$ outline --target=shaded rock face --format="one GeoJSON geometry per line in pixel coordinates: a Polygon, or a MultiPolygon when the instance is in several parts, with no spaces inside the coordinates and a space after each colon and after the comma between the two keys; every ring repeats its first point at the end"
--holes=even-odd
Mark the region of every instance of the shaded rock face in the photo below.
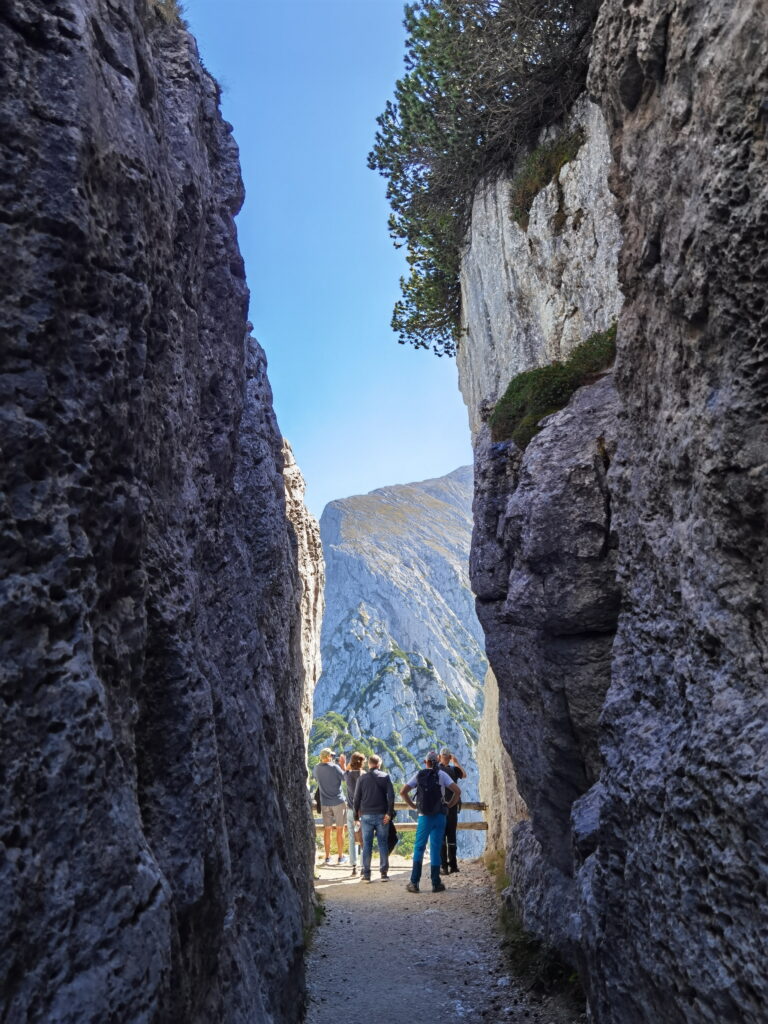
{"type": "MultiPolygon", "coordinates": [[[[315,692],[314,752],[328,742],[348,744],[362,738],[380,753],[398,788],[421,764],[427,750],[446,744],[453,750],[469,776],[461,783],[464,800],[478,800],[475,754],[482,707],[482,683],[487,666],[467,571],[471,533],[472,471],[467,466],[444,477],[418,483],[382,488],[369,494],[330,502],[321,516],[321,531],[327,566],[326,607],[322,633],[323,673],[315,692]]],[[[484,843],[480,832],[459,832],[460,855],[479,854],[484,843]]],[[[464,819],[476,816],[473,812],[463,812],[464,819]]]]}
{"type": "Polygon", "coordinates": [[[499,685],[499,733],[514,767],[517,788],[530,814],[530,820],[514,827],[508,869],[512,884],[510,896],[528,929],[573,956],[574,864],[571,807],[599,777],[598,722],[610,676],[610,657],[620,600],[615,581],[616,546],[606,475],[617,437],[617,401],[611,376],[578,391],[566,409],[546,419],[544,428],[523,453],[511,442],[492,443],[484,427],[476,444],[475,528],[470,569],[489,659],[499,685]]]}
{"type": "Polygon", "coordinates": [[[321,673],[321,661],[320,638],[324,604],[325,569],[318,521],[309,512],[304,504],[305,481],[293,455],[289,442],[283,439],[283,473],[287,515],[296,536],[299,574],[302,588],[301,607],[301,636],[302,664],[304,673],[301,704],[301,722],[306,741],[308,741],[312,718],[314,690],[321,673]]]}
{"type": "Polygon", "coordinates": [[[594,332],[604,330],[620,313],[622,298],[617,285],[617,261],[621,235],[608,180],[611,157],[605,122],[599,108],[585,97],[576,103],[563,129],[566,133],[580,128],[586,137],[575,158],[562,168],[556,180],[540,191],[533,203],[526,231],[511,216],[511,178],[501,178],[478,190],[473,205],[468,245],[461,258],[462,308],[467,330],[457,352],[459,385],[468,409],[471,431],[475,438],[486,412],[504,392],[512,376],[530,368],[561,359],[594,332]]]}
{"type": "Polygon", "coordinates": [[[624,598],[603,728],[605,767],[596,851],[584,871],[584,929],[591,1002],[600,1021],[758,1022],[765,1019],[768,989],[764,950],[768,921],[768,803],[766,686],[768,657],[766,496],[768,492],[768,430],[764,413],[768,391],[766,282],[768,278],[768,200],[766,8],[761,0],[742,0],[729,4],[606,0],[597,28],[590,82],[606,113],[616,165],[613,179],[625,238],[619,270],[627,302],[620,326],[616,381],[625,412],[611,483],[621,553],[619,572],[624,598]]]}
{"type": "Polygon", "coordinates": [[[2,312],[2,699],[0,830],[0,1017],[10,1022],[264,1022],[298,1020],[302,996],[302,931],[310,902],[311,822],[306,797],[299,711],[302,688],[300,601],[295,536],[286,519],[281,448],[262,351],[246,337],[247,292],[232,219],[242,201],[236,146],[218,111],[216,85],[200,67],[191,38],[141,3],[62,0],[50,6],[19,0],[0,5],[3,214],[0,241],[6,285],[2,312]]]}

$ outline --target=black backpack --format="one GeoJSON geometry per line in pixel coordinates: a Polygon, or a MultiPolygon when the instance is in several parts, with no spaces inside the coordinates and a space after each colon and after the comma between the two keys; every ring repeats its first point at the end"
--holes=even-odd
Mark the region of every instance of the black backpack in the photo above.
{"type": "Polygon", "coordinates": [[[426,768],[419,771],[417,776],[416,799],[417,807],[420,813],[431,815],[443,811],[444,809],[442,788],[439,781],[439,773],[437,768],[426,768]]]}

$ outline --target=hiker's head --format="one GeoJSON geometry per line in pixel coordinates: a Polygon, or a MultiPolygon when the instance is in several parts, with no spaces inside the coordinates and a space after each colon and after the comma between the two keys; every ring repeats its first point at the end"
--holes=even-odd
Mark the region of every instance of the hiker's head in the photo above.
{"type": "Polygon", "coordinates": [[[381,762],[381,758],[377,755],[371,754],[368,759],[369,768],[372,770],[379,769],[381,762]]]}
{"type": "Polygon", "coordinates": [[[330,748],[323,748],[320,752],[320,762],[327,763],[337,756],[334,751],[330,748]]]}
{"type": "Polygon", "coordinates": [[[363,754],[359,752],[354,752],[350,758],[350,770],[360,770],[364,764],[365,758],[363,754]]]}
{"type": "Polygon", "coordinates": [[[425,764],[429,767],[435,767],[438,763],[438,754],[434,751],[429,751],[425,757],[425,764]]]}
{"type": "Polygon", "coordinates": [[[443,747],[440,751],[440,759],[441,763],[445,765],[449,765],[452,757],[452,753],[449,748],[443,747]]]}

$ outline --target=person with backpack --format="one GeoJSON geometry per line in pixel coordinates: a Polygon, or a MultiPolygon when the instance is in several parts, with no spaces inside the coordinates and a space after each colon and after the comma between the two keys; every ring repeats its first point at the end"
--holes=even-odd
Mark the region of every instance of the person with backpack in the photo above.
{"type": "MultiPolygon", "coordinates": [[[[450,808],[447,813],[445,837],[441,849],[441,873],[445,875],[459,871],[457,860],[457,836],[458,816],[461,806],[460,800],[456,805],[450,808]]],[[[440,769],[447,774],[456,782],[466,777],[465,771],[449,748],[443,747],[440,752],[440,769]]]]}
{"type": "Polygon", "coordinates": [[[436,752],[430,750],[425,757],[425,768],[416,773],[400,791],[400,795],[411,808],[419,811],[413,857],[413,862],[410,880],[406,887],[409,892],[418,893],[422,871],[422,862],[428,839],[430,848],[430,870],[433,892],[441,892],[446,889],[440,878],[441,849],[445,832],[447,811],[458,803],[462,791],[454,780],[439,767],[439,759],[436,752]],[[412,800],[409,792],[416,789],[416,804],[412,800]],[[450,799],[446,799],[446,793],[450,793],[450,799]]]}
{"type": "Polygon", "coordinates": [[[358,779],[355,788],[353,802],[355,820],[361,821],[363,843],[361,873],[361,881],[371,882],[371,863],[374,833],[376,835],[379,853],[381,881],[387,881],[389,862],[388,839],[389,825],[394,815],[394,789],[389,775],[380,769],[381,760],[376,754],[368,757],[369,770],[358,779]]]}

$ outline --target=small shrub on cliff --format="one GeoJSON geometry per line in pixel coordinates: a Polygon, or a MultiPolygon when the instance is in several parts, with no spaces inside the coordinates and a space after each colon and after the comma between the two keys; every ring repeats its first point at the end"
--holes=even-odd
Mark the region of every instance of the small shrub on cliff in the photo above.
{"type": "Polygon", "coordinates": [[[465,242],[474,192],[480,180],[510,169],[519,153],[532,145],[541,128],[559,121],[583,87],[593,24],[600,0],[418,0],[405,6],[406,48],[405,75],[396,83],[394,97],[377,120],[378,129],[368,163],[388,179],[387,197],[391,205],[390,232],[397,246],[406,246],[410,275],[401,280],[402,298],[396,303],[392,323],[400,342],[431,349],[438,355],[454,353],[461,334],[460,251],[465,242]]]}
{"type": "Polygon", "coordinates": [[[183,18],[183,10],[179,0],[148,0],[148,4],[150,8],[158,13],[167,24],[171,24],[185,26],[186,24],[183,18]]]}
{"type": "Polygon", "coordinates": [[[522,166],[513,180],[511,191],[511,216],[525,231],[528,226],[528,219],[532,203],[537,194],[557,176],[564,165],[574,159],[585,140],[584,128],[579,128],[572,133],[562,134],[555,139],[533,150],[525,159],[522,166]]]}
{"type": "Polygon", "coordinates": [[[578,387],[590,382],[602,371],[611,365],[615,356],[616,323],[603,332],[598,332],[576,347],[565,362],[557,362],[524,372],[514,377],[492,412],[489,422],[493,441],[512,439],[522,450],[538,432],[540,420],[564,407],[578,387]]]}

